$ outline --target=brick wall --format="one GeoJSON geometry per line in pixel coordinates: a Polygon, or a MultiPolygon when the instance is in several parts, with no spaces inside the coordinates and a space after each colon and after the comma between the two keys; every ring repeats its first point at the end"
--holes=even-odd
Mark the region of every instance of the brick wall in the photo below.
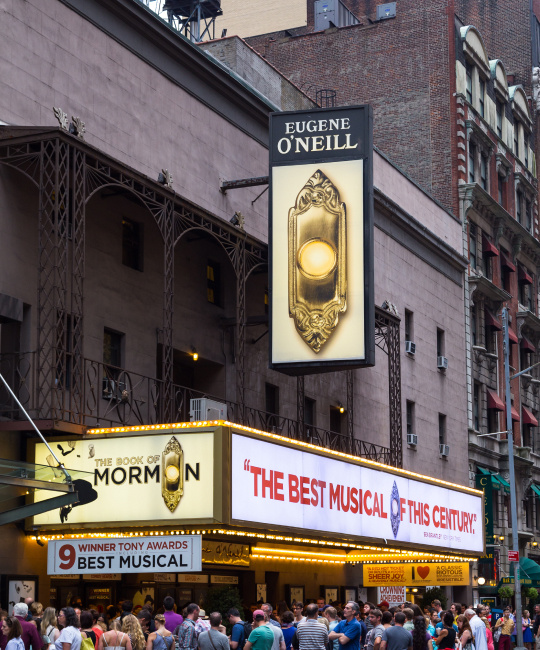
{"type": "MultiPolygon", "coordinates": [[[[456,185],[452,169],[452,116],[451,102],[455,73],[449,49],[453,41],[453,25],[449,31],[448,0],[431,0],[428,8],[423,3],[401,0],[396,19],[338,29],[292,37],[279,33],[249,38],[248,43],[258,51],[303,90],[314,98],[317,89],[328,88],[337,90],[337,105],[369,103],[374,107],[374,143],[409,175],[449,208],[458,210],[452,191],[456,185]]],[[[349,6],[356,14],[369,15],[374,11],[375,3],[356,0],[349,6]]]]}

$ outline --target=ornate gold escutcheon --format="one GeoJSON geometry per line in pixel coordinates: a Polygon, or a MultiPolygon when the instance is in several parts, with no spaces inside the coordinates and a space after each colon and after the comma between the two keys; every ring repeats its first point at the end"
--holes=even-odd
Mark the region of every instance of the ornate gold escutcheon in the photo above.
{"type": "Polygon", "coordinates": [[[172,436],[165,447],[162,453],[162,460],[161,465],[162,475],[161,479],[162,493],[163,498],[166,505],[171,512],[175,510],[183,495],[184,473],[183,451],[181,445],[174,435],[172,436]]]}
{"type": "Polygon", "coordinates": [[[289,316],[294,319],[296,329],[306,344],[317,354],[337,327],[340,313],[345,312],[347,307],[346,248],[346,208],[344,203],[340,203],[339,191],[325,174],[318,169],[308,180],[297,196],[295,206],[290,208],[288,218],[288,269],[289,291],[289,316]]]}

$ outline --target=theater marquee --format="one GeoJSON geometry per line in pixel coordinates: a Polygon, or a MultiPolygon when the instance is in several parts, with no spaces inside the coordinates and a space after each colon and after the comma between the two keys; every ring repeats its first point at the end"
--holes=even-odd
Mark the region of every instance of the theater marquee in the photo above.
{"type": "Polygon", "coordinates": [[[276,113],[271,116],[270,182],[271,186],[270,217],[270,288],[271,322],[270,352],[271,366],[289,374],[305,374],[374,364],[372,136],[372,115],[369,105],[328,110],[276,113]]]}

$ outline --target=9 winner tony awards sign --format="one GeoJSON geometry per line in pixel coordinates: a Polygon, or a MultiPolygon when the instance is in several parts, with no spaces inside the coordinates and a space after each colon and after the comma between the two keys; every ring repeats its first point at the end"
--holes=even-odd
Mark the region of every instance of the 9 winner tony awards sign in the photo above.
{"type": "Polygon", "coordinates": [[[372,114],[370,106],[354,106],[327,110],[273,113],[270,125],[270,234],[270,351],[271,367],[289,374],[305,374],[374,365],[373,247],[372,134],[372,114]]]}

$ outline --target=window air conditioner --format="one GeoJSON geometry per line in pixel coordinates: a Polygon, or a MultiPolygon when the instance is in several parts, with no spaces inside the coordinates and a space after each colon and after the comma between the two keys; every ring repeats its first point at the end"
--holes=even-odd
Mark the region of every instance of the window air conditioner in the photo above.
{"type": "Polygon", "coordinates": [[[111,379],[107,377],[103,377],[102,382],[102,398],[113,401],[121,401],[122,397],[122,393],[126,390],[126,386],[124,382],[120,382],[116,380],[111,379]]]}
{"type": "Polygon", "coordinates": [[[415,354],[416,350],[416,345],[414,342],[410,341],[405,341],[405,349],[406,353],[413,355],[415,354]]]}
{"type": "Polygon", "coordinates": [[[416,434],[411,433],[407,434],[407,444],[411,445],[416,446],[418,442],[418,438],[417,434],[416,434]]]}
{"type": "Polygon", "coordinates": [[[227,420],[227,405],[223,403],[207,398],[190,399],[190,421],[227,420]]]}
{"type": "Polygon", "coordinates": [[[445,444],[440,444],[439,447],[440,451],[440,455],[444,457],[448,457],[450,452],[450,450],[449,445],[445,444]]]}
{"type": "Polygon", "coordinates": [[[446,370],[448,367],[448,360],[446,357],[442,356],[438,356],[437,359],[437,368],[446,370]]]}

